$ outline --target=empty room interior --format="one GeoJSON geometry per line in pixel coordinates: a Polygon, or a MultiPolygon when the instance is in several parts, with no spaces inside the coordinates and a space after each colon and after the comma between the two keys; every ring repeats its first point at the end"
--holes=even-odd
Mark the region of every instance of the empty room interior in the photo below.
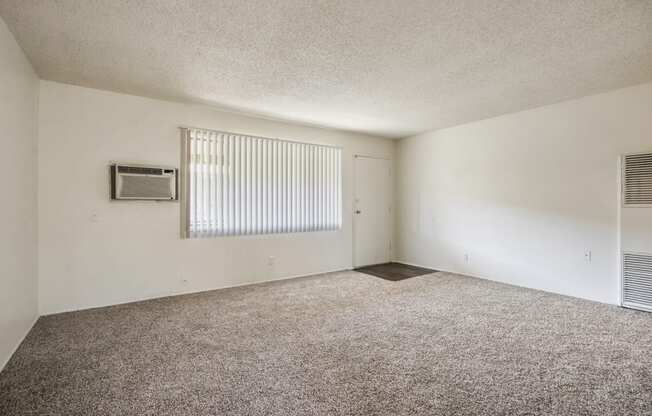
{"type": "Polygon", "coordinates": [[[0,0],[0,173],[4,179],[0,217],[0,416],[262,415],[652,415],[652,0],[630,0],[364,1],[248,0],[0,0]]]}

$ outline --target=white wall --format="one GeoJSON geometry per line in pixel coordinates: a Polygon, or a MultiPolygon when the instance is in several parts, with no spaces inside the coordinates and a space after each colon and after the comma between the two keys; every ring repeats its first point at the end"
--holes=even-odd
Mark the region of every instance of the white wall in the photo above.
{"type": "Polygon", "coordinates": [[[652,151],[652,83],[633,87],[420,135],[400,141],[397,150],[398,258],[403,261],[510,283],[614,304],[619,302],[618,241],[618,158],[625,152],[652,151]],[[585,262],[586,250],[592,250],[592,262],[585,262]],[[465,252],[471,256],[469,264],[464,261],[465,252]]]}
{"type": "Polygon", "coordinates": [[[119,303],[179,293],[205,290],[259,281],[347,268],[352,264],[352,198],[351,178],[353,153],[392,158],[396,142],[356,134],[300,126],[217,111],[208,107],[160,101],[49,82],[41,81],[39,128],[39,256],[40,312],[44,314],[119,303]],[[181,124],[272,137],[343,146],[344,225],[341,231],[260,236],[230,237],[206,240],[180,240],[180,204],[170,202],[109,202],[107,165],[111,160],[179,165],[180,137],[178,129],[181,124]],[[276,257],[276,265],[268,266],[268,256],[276,257]]]}
{"type": "Polygon", "coordinates": [[[4,22],[0,18],[0,138],[2,150],[0,154],[0,175],[2,179],[2,202],[0,206],[0,369],[2,369],[13,352],[37,319],[36,224],[36,154],[38,79],[29,63],[4,22]]]}

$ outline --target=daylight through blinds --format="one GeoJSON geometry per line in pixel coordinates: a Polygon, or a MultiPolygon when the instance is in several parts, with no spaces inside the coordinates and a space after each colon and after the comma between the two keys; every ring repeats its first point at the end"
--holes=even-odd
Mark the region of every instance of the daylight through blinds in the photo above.
{"type": "Polygon", "coordinates": [[[193,238],[200,237],[315,231],[340,229],[341,224],[341,183],[342,157],[340,148],[199,129],[182,129],[184,139],[186,236],[193,238]]]}

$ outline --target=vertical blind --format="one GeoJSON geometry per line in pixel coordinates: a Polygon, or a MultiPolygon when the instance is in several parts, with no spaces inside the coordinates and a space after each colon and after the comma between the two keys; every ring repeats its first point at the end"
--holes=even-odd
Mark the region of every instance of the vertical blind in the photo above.
{"type": "Polygon", "coordinates": [[[342,157],[340,148],[193,128],[182,128],[184,155],[184,180],[185,236],[191,238],[223,236],[334,230],[341,228],[342,185],[341,181],[342,157]]]}

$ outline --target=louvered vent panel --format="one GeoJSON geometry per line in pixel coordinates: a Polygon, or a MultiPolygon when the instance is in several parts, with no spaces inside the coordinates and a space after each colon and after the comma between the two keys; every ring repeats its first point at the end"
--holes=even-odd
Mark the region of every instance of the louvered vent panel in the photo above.
{"type": "Polygon", "coordinates": [[[633,205],[652,205],[652,153],[646,154],[629,155],[625,156],[624,183],[624,201],[626,206],[633,205]]]}
{"type": "MultiPolygon", "coordinates": [[[[136,176],[126,175],[122,175],[122,186],[120,194],[121,197],[132,198],[147,198],[168,199],[172,199],[174,194],[174,190],[170,188],[173,184],[170,179],[170,177],[164,176],[157,177],[140,175],[136,176]]],[[[161,169],[158,170],[160,174],[161,169]]]]}
{"type": "Polygon", "coordinates": [[[624,253],[623,258],[623,306],[649,311],[652,311],[652,254],[644,254],[624,253]]]}

